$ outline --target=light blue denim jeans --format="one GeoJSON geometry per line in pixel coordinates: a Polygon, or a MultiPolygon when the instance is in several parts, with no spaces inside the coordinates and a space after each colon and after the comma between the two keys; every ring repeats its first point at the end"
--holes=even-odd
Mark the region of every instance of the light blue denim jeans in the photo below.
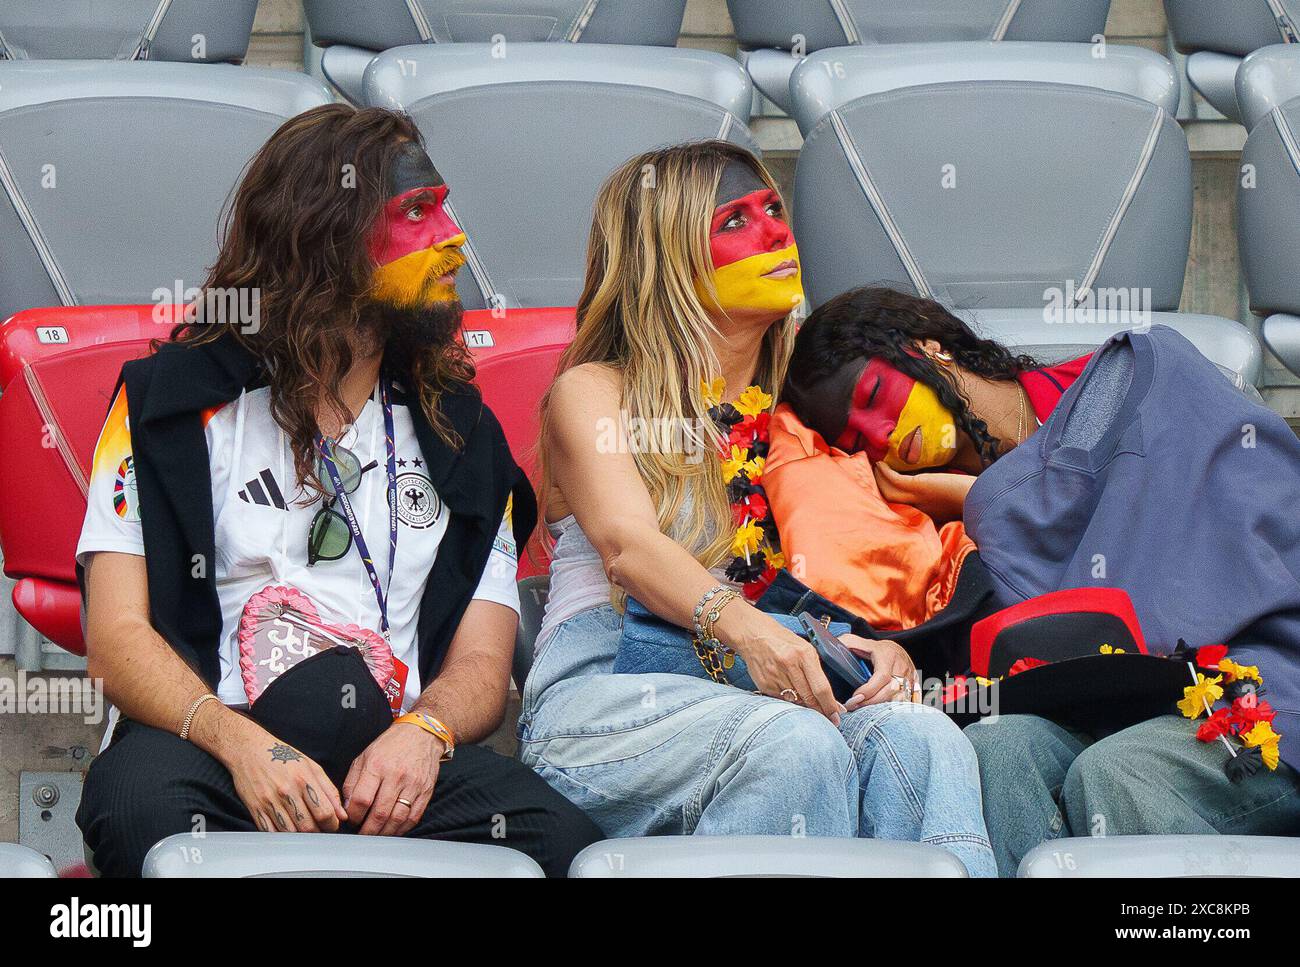
{"type": "Polygon", "coordinates": [[[947,849],[959,858],[973,877],[997,874],[983,818],[978,769],[973,749],[961,731],[942,713],[925,705],[897,703],[870,706],[842,716],[839,729],[820,714],[792,704],[690,676],[667,674],[613,674],[612,669],[621,634],[621,617],[608,605],[581,613],[558,627],[540,647],[524,689],[519,731],[520,759],[588,813],[609,837],[669,834],[867,837],[924,842],[947,849]]]}
{"type": "Polygon", "coordinates": [[[1059,837],[1181,834],[1300,835],[1300,775],[1285,763],[1238,783],[1230,782],[1223,768],[1227,753],[1220,744],[1196,741],[1194,724],[1176,714],[1157,717],[1098,739],[1033,715],[1006,715],[969,725],[965,730],[976,751],[985,789],[987,819],[1001,876],[1015,876],[1022,857],[1039,844],[1059,837]]]}

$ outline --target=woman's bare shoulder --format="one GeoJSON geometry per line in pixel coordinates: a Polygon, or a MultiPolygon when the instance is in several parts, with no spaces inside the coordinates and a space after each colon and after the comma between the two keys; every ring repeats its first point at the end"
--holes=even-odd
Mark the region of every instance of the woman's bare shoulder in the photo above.
{"type": "Polygon", "coordinates": [[[557,377],[551,390],[552,402],[562,409],[567,409],[571,406],[595,402],[599,404],[617,403],[621,395],[621,379],[618,369],[604,363],[585,363],[566,370],[557,377]]]}

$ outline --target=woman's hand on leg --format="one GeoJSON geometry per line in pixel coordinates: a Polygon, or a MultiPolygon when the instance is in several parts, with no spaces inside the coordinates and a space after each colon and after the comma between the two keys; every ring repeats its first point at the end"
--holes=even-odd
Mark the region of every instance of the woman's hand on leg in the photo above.
{"type": "Polygon", "coordinates": [[[815,649],[809,642],[757,610],[747,609],[753,625],[746,632],[736,637],[734,647],[744,660],[751,676],[761,692],[766,695],[791,701],[820,712],[838,726],[840,715],[846,708],[835,699],[815,649]]]}

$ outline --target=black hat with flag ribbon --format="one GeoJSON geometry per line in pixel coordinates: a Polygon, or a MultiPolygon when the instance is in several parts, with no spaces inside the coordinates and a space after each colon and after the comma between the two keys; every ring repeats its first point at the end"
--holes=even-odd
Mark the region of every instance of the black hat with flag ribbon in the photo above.
{"type": "Polygon", "coordinates": [[[1185,663],[1149,654],[1128,593],[1119,588],[1080,588],[1047,593],[998,611],[973,625],[970,638],[971,675],[947,686],[941,696],[943,709],[961,725],[989,715],[1030,714],[1045,717],[1063,725],[1095,733],[1113,731],[1174,710],[1189,680],[1185,663]]]}

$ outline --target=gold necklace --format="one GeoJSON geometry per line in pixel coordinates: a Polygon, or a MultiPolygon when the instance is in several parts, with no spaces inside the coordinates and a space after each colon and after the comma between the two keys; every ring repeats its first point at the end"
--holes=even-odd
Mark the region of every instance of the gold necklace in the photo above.
{"type": "Polygon", "coordinates": [[[1024,441],[1024,426],[1026,403],[1026,395],[1022,387],[1018,385],[1018,414],[1017,445],[1024,441]]]}

